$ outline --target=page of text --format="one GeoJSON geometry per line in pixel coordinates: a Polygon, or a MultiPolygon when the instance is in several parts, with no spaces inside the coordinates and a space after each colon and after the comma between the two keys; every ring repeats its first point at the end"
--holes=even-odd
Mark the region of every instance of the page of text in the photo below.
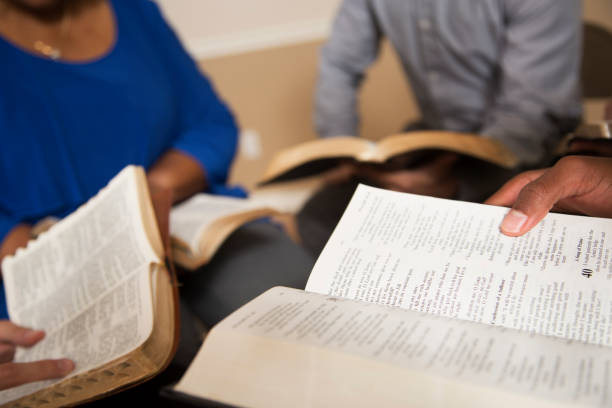
{"type": "MultiPolygon", "coordinates": [[[[126,354],[141,345],[150,336],[153,325],[153,314],[150,275],[150,265],[159,261],[148,241],[143,228],[138,199],[135,169],[129,168],[118,175],[110,184],[88,203],[33,242],[25,249],[3,263],[3,268],[9,313],[13,323],[46,331],[46,338],[32,349],[19,349],[14,360],[21,362],[50,358],[70,358],[76,362],[76,368],[71,376],[81,373],[126,354]]],[[[0,393],[0,401],[8,401],[46,387],[50,382],[39,382],[0,393]]]]}
{"type": "Polygon", "coordinates": [[[556,214],[550,214],[528,234],[519,238],[507,237],[499,232],[499,226],[508,209],[394,192],[360,185],[344,215],[314,267],[306,289],[310,291],[409,309],[432,314],[484,323],[597,344],[612,345],[612,220],[556,214]]]}
{"type": "Polygon", "coordinates": [[[199,241],[204,232],[214,221],[220,218],[252,209],[255,205],[249,200],[236,198],[215,196],[201,193],[196,195],[183,203],[176,206],[171,210],[170,219],[170,234],[175,237],[188,244],[193,252],[198,252],[199,245],[199,241]]]}
{"type": "Polygon", "coordinates": [[[610,369],[612,361],[612,351],[608,348],[526,333],[515,330],[434,316],[421,313],[316,294],[285,288],[273,288],[221,322],[221,328],[348,353],[434,375],[553,400],[592,406],[608,406],[610,402],[608,392],[612,384],[610,369]]]}

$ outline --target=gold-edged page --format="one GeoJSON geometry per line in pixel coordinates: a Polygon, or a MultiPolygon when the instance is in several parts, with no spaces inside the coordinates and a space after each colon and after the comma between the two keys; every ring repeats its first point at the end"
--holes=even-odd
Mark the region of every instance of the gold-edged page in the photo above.
{"type": "MultiPolygon", "coordinates": [[[[153,314],[150,273],[151,264],[160,262],[145,234],[138,200],[137,183],[143,182],[140,169],[130,166],[121,172],[102,190],[86,204],[21,250],[13,257],[8,257],[2,264],[10,318],[17,324],[47,331],[45,339],[31,349],[18,349],[15,358],[19,363],[47,358],[69,358],[75,361],[77,367],[68,378],[87,371],[126,354],[137,348],[150,336],[153,325],[153,314]]],[[[32,393],[60,380],[33,383],[0,392],[0,402],[6,402],[32,393]]]]}
{"type": "Polygon", "coordinates": [[[394,156],[408,152],[423,149],[439,149],[451,151],[481,159],[506,168],[513,168],[517,166],[519,162],[515,154],[505,146],[496,140],[469,133],[460,133],[444,131],[416,131],[390,136],[386,138],[379,143],[379,148],[381,159],[387,159],[394,156]]]}
{"type": "Polygon", "coordinates": [[[257,205],[246,199],[211,195],[203,193],[201,193],[172,208],[170,215],[170,233],[172,238],[188,245],[192,253],[197,256],[200,252],[200,240],[207,229],[217,220],[221,218],[253,209],[257,205]]]}
{"type": "MultiPolygon", "coordinates": [[[[367,140],[350,136],[337,136],[328,138],[313,140],[298,144],[278,152],[271,160],[266,169],[260,183],[265,183],[293,169],[312,161],[345,157],[351,157],[356,158],[365,152],[369,152],[373,150],[373,143],[367,140]]],[[[364,153],[369,157],[371,153],[364,153]]]]}
{"type": "Polygon", "coordinates": [[[493,399],[500,407],[527,406],[559,406],[550,402],[584,406],[610,406],[608,391],[612,385],[609,367],[612,362],[612,350],[605,348],[470,322],[439,317],[401,309],[278,287],[270,290],[234,313],[212,330],[195,360],[176,387],[177,391],[240,406],[371,406],[375,403],[386,407],[405,406],[431,407],[436,406],[489,407],[493,399]]]}
{"type": "Polygon", "coordinates": [[[551,213],[529,233],[519,238],[506,237],[498,230],[507,208],[420,196],[383,190],[361,185],[358,189],[314,267],[306,287],[309,291],[410,309],[423,312],[608,346],[612,346],[612,228],[612,220],[551,213]]]}

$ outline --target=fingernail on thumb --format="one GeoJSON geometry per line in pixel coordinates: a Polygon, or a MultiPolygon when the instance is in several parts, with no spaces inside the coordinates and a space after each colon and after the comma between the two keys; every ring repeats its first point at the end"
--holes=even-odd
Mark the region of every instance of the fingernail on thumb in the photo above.
{"type": "Polygon", "coordinates": [[[517,210],[512,209],[505,217],[501,225],[502,232],[515,234],[519,233],[521,229],[527,221],[528,216],[522,212],[517,210]]]}
{"type": "Polygon", "coordinates": [[[23,332],[23,341],[26,343],[31,343],[41,339],[43,336],[44,338],[44,332],[39,330],[33,330],[29,329],[23,332]]]}
{"type": "Polygon", "coordinates": [[[65,375],[69,373],[75,368],[75,363],[70,360],[66,359],[62,359],[57,361],[57,366],[63,375],[65,375]]]}

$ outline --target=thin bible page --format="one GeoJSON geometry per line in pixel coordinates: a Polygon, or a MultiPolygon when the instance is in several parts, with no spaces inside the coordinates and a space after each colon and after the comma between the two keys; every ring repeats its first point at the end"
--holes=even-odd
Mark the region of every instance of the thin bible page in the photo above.
{"type": "MultiPolygon", "coordinates": [[[[150,272],[151,264],[160,262],[150,245],[143,228],[137,190],[138,170],[130,166],[112,180],[109,185],[83,207],[29,244],[27,248],[2,263],[10,318],[17,324],[47,331],[45,339],[31,349],[19,349],[14,360],[22,362],[48,358],[71,358],[76,362],[76,368],[72,376],[113,360],[135,349],[143,343],[152,332],[153,318],[150,272]]],[[[0,393],[0,401],[8,401],[30,393],[49,385],[53,381],[30,384],[0,393]]]]}
{"type": "Polygon", "coordinates": [[[176,206],[171,210],[170,217],[170,235],[189,245],[192,252],[197,253],[199,246],[199,240],[206,229],[215,221],[220,218],[252,209],[255,205],[248,200],[236,198],[216,196],[201,193],[194,196],[188,200],[176,206]]]}
{"type": "Polygon", "coordinates": [[[507,237],[499,232],[499,226],[507,209],[503,208],[393,192],[364,186],[360,186],[313,269],[306,290],[455,318],[610,346],[612,341],[612,220],[554,214],[550,214],[534,230],[520,238],[507,237]]]}
{"type": "MultiPolygon", "coordinates": [[[[262,366],[278,366],[275,355],[267,355],[264,350],[275,350],[287,343],[297,344],[295,350],[288,356],[283,357],[286,366],[307,378],[326,375],[316,369],[325,363],[319,359],[334,352],[347,354],[407,369],[411,372],[445,378],[462,383],[494,388],[521,395],[589,406],[606,406],[610,403],[607,391],[612,385],[609,367],[612,362],[612,350],[591,345],[567,342],[560,339],[529,334],[514,330],[439,317],[406,310],[327,296],[286,288],[273,288],[231,315],[208,335],[211,340],[219,331],[225,340],[232,338],[237,350],[212,350],[207,354],[208,339],[194,362],[177,387],[179,391],[198,394],[202,389],[210,388],[204,378],[219,376],[223,381],[231,383],[228,372],[251,371],[250,388],[283,387],[283,379],[253,374],[262,366]],[[250,353],[253,367],[239,358],[236,366],[227,368],[228,373],[210,372],[211,360],[229,361],[244,352],[250,353]],[[268,347],[254,348],[259,339],[270,339],[268,347]]],[[[350,376],[360,376],[358,364],[344,369],[342,383],[351,388],[350,376]]],[[[309,385],[305,383],[295,386],[306,394],[309,385]]],[[[209,389],[209,395],[215,395],[217,389],[209,389]]],[[[452,392],[438,388],[437,393],[452,392]]],[[[384,373],[379,380],[385,382],[384,373]]],[[[336,393],[342,396],[342,388],[336,393]]],[[[412,396],[416,402],[419,396],[412,396]]]]}

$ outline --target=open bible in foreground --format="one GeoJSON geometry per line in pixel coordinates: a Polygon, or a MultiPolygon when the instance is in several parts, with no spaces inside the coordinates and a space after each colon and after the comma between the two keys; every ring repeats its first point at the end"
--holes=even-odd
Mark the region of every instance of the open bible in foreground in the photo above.
{"type": "Polygon", "coordinates": [[[422,164],[431,158],[431,154],[441,151],[454,152],[471,158],[478,159],[505,168],[514,168],[518,163],[518,159],[509,149],[497,141],[477,135],[444,131],[415,131],[387,137],[377,142],[355,137],[335,137],[306,142],[281,151],[274,156],[259,183],[263,184],[300,178],[322,173],[335,167],[343,160],[351,160],[361,163],[407,167],[422,164]]]}
{"type": "Polygon", "coordinates": [[[305,291],[275,287],[243,307],[212,329],[193,363],[171,393],[177,397],[193,398],[244,407],[326,407],[330,406],[387,407],[511,407],[612,406],[612,220],[550,213],[534,230],[520,238],[507,237],[498,232],[505,208],[405,194],[360,186],[313,269],[305,291]]]}
{"type": "Polygon", "coordinates": [[[121,172],[91,200],[30,243],[13,257],[7,257],[2,264],[9,314],[13,323],[45,331],[47,337],[31,349],[19,349],[15,357],[18,363],[50,358],[70,358],[77,364],[74,372],[64,379],[35,382],[0,392],[0,403],[10,407],[52,407],[72,405],[101,397],[152,377],[168,364],[173,355],[178,335],[176,296],[174,280],[165,267],[163,247],[147,187],[146,177],[142,168],[130,166],[121,172]]]}

